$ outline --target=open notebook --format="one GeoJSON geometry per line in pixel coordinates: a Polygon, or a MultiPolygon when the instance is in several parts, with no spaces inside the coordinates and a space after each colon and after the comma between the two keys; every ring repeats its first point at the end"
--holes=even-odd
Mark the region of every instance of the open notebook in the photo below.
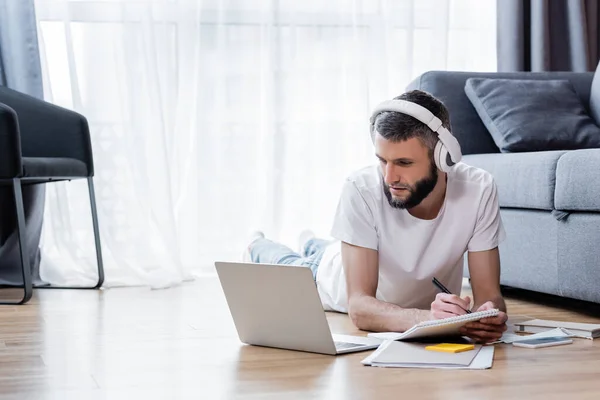
{"type": "Polygon", "coordinates": [[[403,333],[391,332],[371,333],[367,336],[387,340],[404,340],[411,339],[430,338],[452,336],[460,336],[459,329],[469,322],[477,321],[483,318],[498,316],[499,312],[498,308],[459,316],[436,320],[425,321],[418,324],[403,333]]]}

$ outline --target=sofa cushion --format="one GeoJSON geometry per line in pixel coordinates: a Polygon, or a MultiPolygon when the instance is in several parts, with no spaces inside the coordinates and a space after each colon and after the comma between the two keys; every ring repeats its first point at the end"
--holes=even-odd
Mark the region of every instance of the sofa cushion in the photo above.
{"type": "Polygon", "coordinates": [[[556,170],[556,181],[555,208],[558,210],[573,211],[600,211],[600,149],[587,149],[567,152],[559,159],[556,170]]]}
{"type": "Polygon", "coordinates": [[[489,154],[467,155],[462,158],[465,163],[485,170],[491,173],[495,180],[499,195],[499,203],[501,207],[522,208],[548,210],[554,210],[556,164],[565,151],[548,151],[546,152],[516,153],[499,153],[489,154]]]}
{"type": "Polygon", "coordinates": [[[471,78],[466,81],[465,92],[499,148],[501,152],[526,152],[556,150],[566,150],[586,148],[600,148],[600,129],[595,123],[569,81],[565,80],[547,80],[543,81],[502,79],[471,78]]]}
{"type": "Polygon", "coordinates": [[[595,120],[596,124],[600,126],[600,63],[599,63],[594,74],[591,87],[590,98],[590,113],[595,120]]]}
{"type": "Polygon", "coordinates": [[[463,154],[499,153],[499,150],[466,94],[464,89],[467,78],[482,78],[523,79],[544,81],[550,79],[568,80],[573,86],[580,101],[589,108],[590,94],[594,72],[573,72],[569,71],[531,72],[527,71],[513,72],[431,71],[427,71],[417,77],[405,87],[406,91],[417,89],[428,92],[444,103],[451,116],[451,131],[458,140],[463,154]]]}

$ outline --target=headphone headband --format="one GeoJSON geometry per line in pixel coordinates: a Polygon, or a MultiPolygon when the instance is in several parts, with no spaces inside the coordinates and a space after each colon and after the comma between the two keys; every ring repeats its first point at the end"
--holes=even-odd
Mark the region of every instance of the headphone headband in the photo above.
{"type": "Polygon", "coordinates": [[[393,112],[397,112],[411,116],[428,126],[431,130],[437,134],[440,141],[446,149],[451,159],[451,165],[459,162],[462,158],[460,146],[456,139],[442,124],[441,120],[426,108],[418,104],[404,100],[387,100],[375,107],[370,119],[370,129],[372,137],[374,137],[375,124],[377,116],[383,112],[389,111],[393,112]]]}

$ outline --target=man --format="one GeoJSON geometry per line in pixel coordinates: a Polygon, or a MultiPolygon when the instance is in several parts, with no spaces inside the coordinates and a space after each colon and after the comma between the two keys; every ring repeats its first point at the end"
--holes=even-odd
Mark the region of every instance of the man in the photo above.
{"type": "MultiPolygon", "coordinates": [[[[497,190],[492,176],[483,170],[458,162],[450,168],[440,167],[434,156],[440,136],[420,120],[404,112],[382,111],[375,116],[372,126],[372,137],[378,164],[355,172],[344,182],[331,233],[337,241],[330,243],[315,239],[306,241],[301,254],[257,235],[248,247],[247,258],[254,262],[299,265],[312,269],[324,309],[348,313],[357,328],[370,331],[404,331],[421,321],[465,314],[467,309],[475,311],[497,308],[501,311],[499,316],[470,323],[461,332],[481,343],[498,339],[506,329],[506,307],[499,288],[500,264],[498,246],[505,236],[498,205],[497,190]],[[468,264],[474,298],[473,306],[470,298],[442,293],[431,283],[434,276],[454,293],[460,293],[464,252],[468,252],[468,264]]],[[[412,91],[395,98],[422,106],[439,119],[444,127],[449,130],[450,121],[447,109],[439,100],[422,91],[412,91]]]]}

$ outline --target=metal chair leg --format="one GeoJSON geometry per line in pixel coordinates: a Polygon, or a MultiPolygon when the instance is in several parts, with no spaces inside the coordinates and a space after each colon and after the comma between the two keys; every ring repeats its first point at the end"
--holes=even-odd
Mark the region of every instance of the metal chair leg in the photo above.
{"type": "Polygon", "coordinates": [[[25,304],[32,298],[32,283],[29,259],[26,247],[25,231],[26,229],[24,209],[22,192],[21,181],[18,177],[12,180],[13,191],[17,220],[17,231],[19,247],[24,290],[23,299],[14,302],[0,301],[0,304],[25,304]]]}
{"type": "Polygon", "coordinates": [[[91,287],[55,286],[36,286],[36,289],[99,289],[102,285],[104,281],[104,272],[101,248],[100,236],[97,212],[94,186],[92,176],[87,178],[89,193],[91,210],[93,227],[97,260],[98,280],[95,286],[91,287]]]}
{"type": "Polygon", "coordinates": [[[102,254],[101,250],[100,235],[98,223],[97,209],[96,205],[95,194],[94,186],[92,177],[87,177],[90,201],[92,217],[96,251],[97,259],[98,277],[98,281],[95,288],[100,288],[104,281],[104,274],[102,254]]]}

